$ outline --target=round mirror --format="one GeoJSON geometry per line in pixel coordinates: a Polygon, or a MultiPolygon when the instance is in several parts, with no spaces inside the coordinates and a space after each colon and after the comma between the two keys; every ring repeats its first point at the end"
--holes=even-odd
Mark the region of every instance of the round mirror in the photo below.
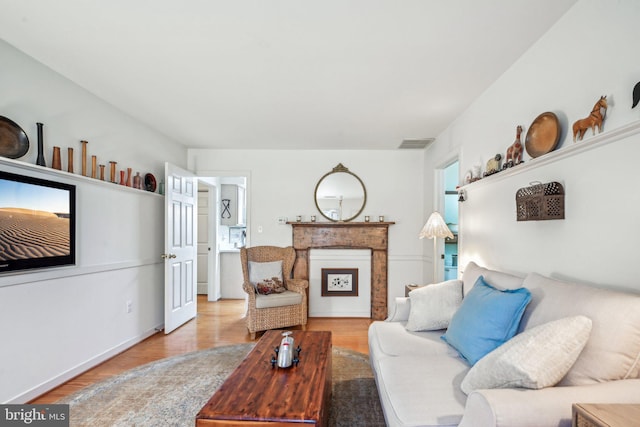
{"type": "Polygon", "coordinates": [[[326,218],[332,221],[351,221],[361,213],[364,208],[366,201],[366,192],[365,187],[360,178],[351,172],[340,163],[332,171],[324,175],[319,181],[315,189],[315,201],[318,211],[326,218]]]}

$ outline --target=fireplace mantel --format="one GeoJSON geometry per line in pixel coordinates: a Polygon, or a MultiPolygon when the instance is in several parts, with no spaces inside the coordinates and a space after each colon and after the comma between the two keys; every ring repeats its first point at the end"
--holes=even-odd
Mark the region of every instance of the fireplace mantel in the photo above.
{"type": "Polygon", "coordinates": [[[309,279],[309,253],[311,249],[371,249],[371,318],[375,320],[384,320],[387,316],[387,273],[388,251],[388,227],[395,222],[287,222],[292,226],[293,238],[293,246],[296,252],[296,260],[293,272],[295,278],[309,279]]]}

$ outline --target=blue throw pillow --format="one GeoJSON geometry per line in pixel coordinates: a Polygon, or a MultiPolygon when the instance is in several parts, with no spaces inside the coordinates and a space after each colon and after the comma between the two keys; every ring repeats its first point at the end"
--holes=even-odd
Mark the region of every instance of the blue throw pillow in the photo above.
{"type": "Polygon", "coordinates": [[[463,300],[461,305],[454,315],[445,334],[441,338],[458,351],[463,358],[472,366],[484,356],[507,341],[515,335],[518,329],[523,313],[531,298],[530,291],[525,288],[521,288],[513,290],[499,290],[485,282],[484,278],[480,276],[473,287],[463,300]]]}

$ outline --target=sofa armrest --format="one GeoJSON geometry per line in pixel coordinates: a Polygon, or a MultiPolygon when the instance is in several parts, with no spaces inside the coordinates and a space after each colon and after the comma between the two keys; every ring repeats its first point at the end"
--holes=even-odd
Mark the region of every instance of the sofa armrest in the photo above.
{"type": "Polygon", "coordinates": [[[572,403],[640,403],[640,379],[628,379],[582,386],[575,386],[551,387],[539,390],[519,389],[501,389],[479,390],[470,393],[467,399],[464,415],[459,427],[481,426],[538,427],[550,426],[559,427],[570,427],[572,423],[572,403]]]}
{"type": "Polygon", "coordinates": [[[394,322],[407,321],[409,317],[410,309],[410,297],[395,297],[395,303],[391,312],[385,321],[394,322]]]}

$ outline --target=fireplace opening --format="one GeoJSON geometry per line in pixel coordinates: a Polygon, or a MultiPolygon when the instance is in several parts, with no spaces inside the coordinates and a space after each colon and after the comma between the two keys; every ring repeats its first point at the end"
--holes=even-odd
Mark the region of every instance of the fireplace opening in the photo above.
{"type": "Polygon", "coordinates": [[[309,317],[371,317],[371,250],[361,249],[311,249],[309,259],[309,317]]]}

